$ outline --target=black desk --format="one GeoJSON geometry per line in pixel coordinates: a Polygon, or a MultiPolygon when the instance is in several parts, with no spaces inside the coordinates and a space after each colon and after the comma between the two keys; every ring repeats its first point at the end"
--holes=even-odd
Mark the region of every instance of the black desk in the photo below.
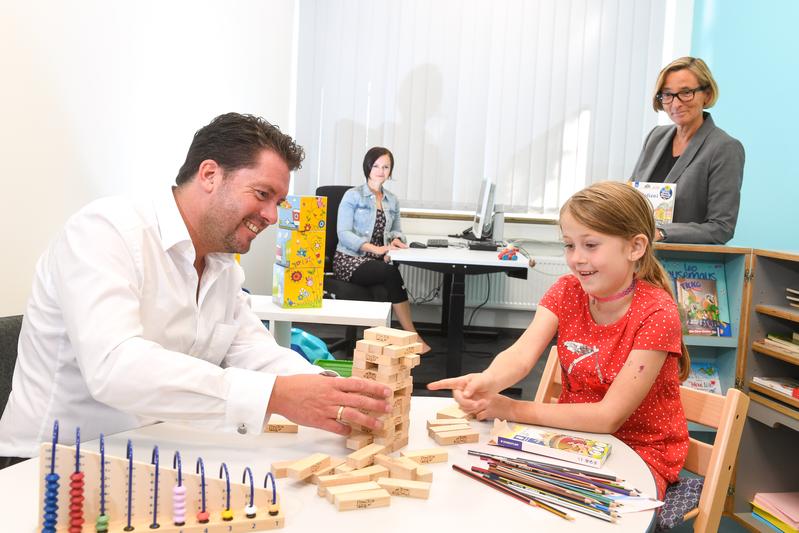
{"type": "Polygon", "coordinates": [[[497,259],[497,251],[475,251],[462,248],[420,248],[392,250],[388,254],[393,263],[402,264],[444,273],[442,319],[442,332],[448,337],[446,373],[448,377],[460,376],[462,372],[461,352],[463,351],[465,301],[465,276],[470,275],[504,272],[510,276],[521,279],[527,279],[528,266],[527,261],[522,258],[516,261],[505,261],[497,259]]]}

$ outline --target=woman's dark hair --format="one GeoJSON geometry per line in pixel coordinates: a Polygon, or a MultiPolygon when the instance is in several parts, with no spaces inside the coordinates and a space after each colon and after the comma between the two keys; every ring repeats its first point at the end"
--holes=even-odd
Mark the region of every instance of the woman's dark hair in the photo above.
{"type": "Polygon", "coordinates": [[[301,167],[301,163],[304,158],[304,150],[288,135],[281,132],[279,128],[260,117],[235,113],[227,113],[214,118],[211,122],[196,132],[185,159],[176,178],[176,184],[179,186],[190,180],[197,172],[203,160],[213,160],[227,172],[254,166],[259,153],[264,149],[270,149],[283,159],[291,171],[301,167]]]}
{"type": "Polygon", "coordinates": [[[364,157],[363,164],[363,169],[365,177],[368,180],[372,167],[377,159],[384,155],[388,155],[391,163],[391,168],[389,174],[390,177],[394,167],[394,157],[389,149],[382,147],[373,147],[368,150],[364,157]]]}

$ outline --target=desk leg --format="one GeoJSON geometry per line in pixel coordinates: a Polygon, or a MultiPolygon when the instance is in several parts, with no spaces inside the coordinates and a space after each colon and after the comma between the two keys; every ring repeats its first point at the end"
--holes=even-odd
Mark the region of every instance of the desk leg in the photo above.
{"type": "Polygon", "coordinates": [[[453,275],[450,273],[445,273],[443,279],[442,307],[441,316],[441,335],[446,336],[448,331],[449,316],[451,291],[453,280],[453,275]]]}
{"type": "Polygon", "coordinates": [[[452,287],[449,295],[448,326],[449,333],[446,371],[447,377],[454,377],[462,374],[463,331],[465,300],[465,274],[455,273],[452,277],[452,287]]]}
{"type": "Polygon", "coordinates": [[[270,320],[270,330],[278,345],[289,348],[291,347],[291,333],[292,323],[289,321],[280,321],[270,320]]]}

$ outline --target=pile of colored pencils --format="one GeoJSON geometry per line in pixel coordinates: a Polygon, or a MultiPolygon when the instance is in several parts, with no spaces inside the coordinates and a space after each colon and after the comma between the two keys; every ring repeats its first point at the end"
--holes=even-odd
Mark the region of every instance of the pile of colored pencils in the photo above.
{"type": "Polygon", "coordinates": [[[568,520],[575,519],[567,511],[574,511],[614,523],[619,516],[617,499],[621,496],[638,496],[637,491],[623,487],[621,481],[614,476],[575,467],[563,467],[521,458],[513,458],[472,450],[468,453],[487,462],[487,468],[472,466],[471,471],[454,464],[453,469],[534,507],[538,507],[568,520]]]}

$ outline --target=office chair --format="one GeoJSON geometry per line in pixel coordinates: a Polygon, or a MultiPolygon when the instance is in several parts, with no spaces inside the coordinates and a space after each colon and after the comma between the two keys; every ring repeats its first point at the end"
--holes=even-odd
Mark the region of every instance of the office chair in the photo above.
{"type": "Polygon", "coordinates": [[[23,318],[21,314],[14,316],[0,317],[0,415],[3,412],[12,388],[12,379],[17,355],[18,341],[23,318]]]}
{"type": "MultiPolygon", "coordinates": [[[[352,186],[334,185],[330,186],[321,186],[316,189],[316,196],[327,196],[327,216],[323,290],[325,298],[348,300],[373,301],[388,301],[388,291],[381,285],[375,285],[367,287],[336,279],[333,274],[333,259],[338,242],[337,231],[337,221],[339,206],[344,195],[352,186]]],[[[357,331],[357,326],[346,326],[346,337],[333,342],[328,342],[328,347],[331,352],[344,348],[350,356],[355,346],[357,331]]]]}
{"type": "MultiPolygon", "coordinates": [[[[683,469],[704,478],[681,478],[667,489],[664,499],[665,503],[658,516],[656,531],[665,531],[685,521],[694,519],[693,529],[695,533],[710,533],[718,530],[731,477],[736,458],[749,404],[749,396],[731,386],[725,397],[680,386],[681,399],[687,420],[717,429],[713,445],[689,437],[688,455],[683,469]]],[[[548,403],[556,403],[562,386],[560,365],[556,346],[551,351],[534,401],[548,403]]]]}

